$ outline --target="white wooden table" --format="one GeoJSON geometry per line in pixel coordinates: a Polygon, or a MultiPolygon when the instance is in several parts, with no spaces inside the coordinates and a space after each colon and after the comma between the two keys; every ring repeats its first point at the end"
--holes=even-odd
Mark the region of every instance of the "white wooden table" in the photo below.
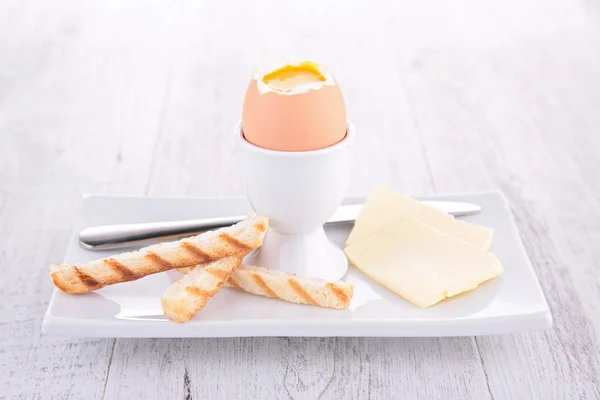
{"type": "Polygon", "coordinates": [[[53,2],[0,0],[0,398],[5,399],[267,399],[387,399],[559,399],[600,398],[600,177],[600,3],[588,0],[426,1],[360,2],[356,1],[246,2],[108,0],[104,1],[57,0],[53,2]],[[232,127],[240,117],[243,93],[256,65],[280,54],[319,59],[330,66],[343,86],[349,114],[358,131],[349,195],[365,195],[374,184],[383,184],[411,195],[501,189],[508,198],[554,316],[555,328],[544,332],[506,336],[433,339],[320,338],[260,338],[197,340],[66,339],[40,336],[40,323],[53,289],[46,272],[49,263],[61,261],[82,192],[182,196],[243,196],[243,184],[234,164],[232,127]]]}

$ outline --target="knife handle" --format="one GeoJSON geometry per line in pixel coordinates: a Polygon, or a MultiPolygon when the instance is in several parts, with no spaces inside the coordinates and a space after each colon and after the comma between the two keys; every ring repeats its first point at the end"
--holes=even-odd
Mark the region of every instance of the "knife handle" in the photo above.
{"type": "Polygon", "coordinates": [[[235,217],[212,218],[192,220],[146,223],[111,225],[92,227],[83,229],[79,235],[79,239],[82,246],[89,250],[101,250],[125,247],[158,238],[170,238],[188,236],[205,231],[232,225],[239,222],[245,218],[244,216],[233,216],[235,217]]]}

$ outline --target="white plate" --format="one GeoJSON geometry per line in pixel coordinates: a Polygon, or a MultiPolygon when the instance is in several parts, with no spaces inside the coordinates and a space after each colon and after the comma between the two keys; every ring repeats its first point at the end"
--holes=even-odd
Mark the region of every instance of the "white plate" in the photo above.
{"type": "MultiPolygon", "coordinates": [[[[152,275],[137,281],[110,286],[89,294],[69,295],[55,290],[43,322],[42,332],[54,335],[100,337],[225,337],[258,336],[451,336],[510,333],[549,328],[552,320],[545,298],[524,249],[504,198],[499,192],[486,194],[443,196],[432,198],[477,203],[483,207],[483,212],[465,219],[495,228],[493,251],[501,261],[506,271],[502,277],[485,284],[475,290],[426,309],[418,308],[370,279],[351,266],[345,279],[356,283],[354,297],[348,310],[339,311],[310,306],[289,304],[282,301],[255,296],[225,288],[197,315],[189,323],[179,324],[168,320],[162,313],[160,298],[167,287],[182,276],[176,271],[152,275]]],[[[80,216],[76,222],[64,263],[74,263],[107,256],[119,251],[92,252],[79,247],[77,234],[82,228],[95,225],[175,220],[243,214],[251,210],[245,199],[191,199],[88,196],[83,199],[80,216]]],[[[341,246],[351,229],[349,225],[327,228],[328,235],[341,246]]],[[[346,203],[357,203],[365,199],[348,199],[346,203]]]]}

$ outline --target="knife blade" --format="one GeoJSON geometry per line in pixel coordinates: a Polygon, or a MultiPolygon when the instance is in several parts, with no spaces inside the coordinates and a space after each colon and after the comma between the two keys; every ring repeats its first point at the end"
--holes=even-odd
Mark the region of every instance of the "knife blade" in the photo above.
{"type": "MultiPolygon", "coordinates": [[[[151,240],[167,238],[180,238],[193,235],[205,231],[232,225],[243,220],[246,216],[231,216],[227,217],[212,218],[178,221],[128,224],[97,226],[83,229],[79,235],[80,245],[89,250],[105,250],[125,247],[133,245],[138,245],[151,240]]],[[[481,207],[475,204],[460,202],[430,200],[421,202],[424,204],[456,216],[472,215],[481,211],[481,207]]],[[[362,204],[340,206],[326,224],[350,223],[356,220],[363,206],[362,204]]]]}

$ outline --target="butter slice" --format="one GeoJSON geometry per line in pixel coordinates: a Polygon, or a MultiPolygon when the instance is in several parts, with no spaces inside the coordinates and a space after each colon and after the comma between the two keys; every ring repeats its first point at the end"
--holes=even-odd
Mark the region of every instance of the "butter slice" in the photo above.
{"type": "Polygon", "coordinates": [[[347,240],[346,244],[351,245],[384,227],[400,219],[412,219],[420,222],[434,229],[470,243],[484,250],[489,250],[492,243],[493,229],[459,220],[442,211],[423,204],[417,200],[401,195],[383,187],[375,187],[363,207],[347,240]]]}
{"type": "Polygon", "coordinates": [[[345,252],[350,261],[365,274],[379,283],[420,307],[429,307],[442,300],[476,288],[479,284],[502,274],[504,270],[499,260],[491,253],[464,241],[443,233],[413,219],[401,219],[364,238],[355,242],[346,248],[345,252]]]}

